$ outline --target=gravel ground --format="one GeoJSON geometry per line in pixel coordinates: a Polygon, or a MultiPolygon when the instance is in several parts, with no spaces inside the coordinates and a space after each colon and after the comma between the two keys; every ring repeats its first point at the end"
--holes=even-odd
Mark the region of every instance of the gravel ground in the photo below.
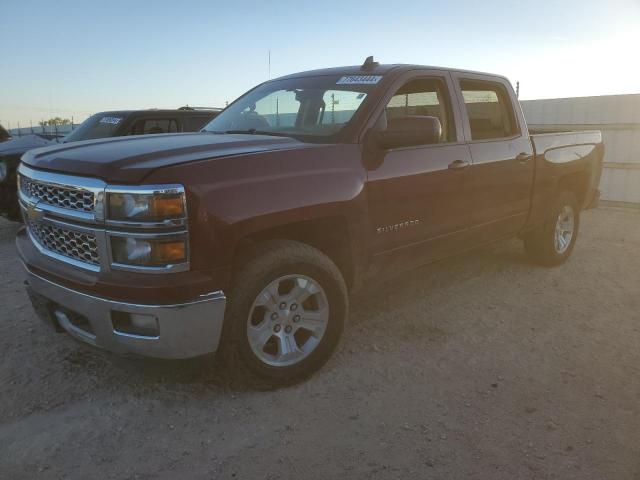
{"type": "Polygon", "coordinates": [[[0,221],[0,386],[0,478],[220,478],[253,479],[287,478],[574,479],[640,479],[640,213],[609,209],[584,213],[581,237],[571,260],[560,268],[546,269],[527,264],[520,242],[511,240],[413,272],[376,291],[353,298],[350,323],[337,353],[321,371],[305,383],[281,390],[259,392],[243,387],[210,359],[175,362],[123,359],[90,348],[45,329],[33,315],[22,287],[21,272],[12,244],[17,225],[0,221]]]}

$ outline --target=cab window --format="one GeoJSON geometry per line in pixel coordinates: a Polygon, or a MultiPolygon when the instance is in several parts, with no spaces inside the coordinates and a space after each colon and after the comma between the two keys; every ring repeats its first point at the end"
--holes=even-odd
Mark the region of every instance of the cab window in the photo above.
{"type": "Polygon", "coordinates": [[[442,134],[439,143],[453,142],[456,138],[448,94],[444,81],[437,79],[422,78],[409,81],[397,90],[385,108],[382,122],[390,125],[398,119],[408,116],[430,116],[438,118],[442,127],[442,134]]]}
{"type": "Polygon", "coordinates": [[[505,87],[501,83],[470,80],[462,80],[460,84],[471,131],[472,140],[482,140],[506,138],[514,136],[518,133],[513,107],[505,87]]]}

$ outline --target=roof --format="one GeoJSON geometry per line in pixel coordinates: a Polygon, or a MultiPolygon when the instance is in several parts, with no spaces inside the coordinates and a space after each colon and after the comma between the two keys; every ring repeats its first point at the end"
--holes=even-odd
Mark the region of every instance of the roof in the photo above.
{"type": "Polygon", "coordinates": [[[482,75],[494,77],[505,78],[501,75],[483,72],[452,68],[431,66],[412,64],[380,64],[363,69],[362,65],[338,67],[305,71],[292,74],[277,78],[276,80],[295,78],[319,76],[365,75],[384,75],[391,72],[398,73],[402,73],[419,69],[437,70],[449,72],[453,72],[482,75]]]}

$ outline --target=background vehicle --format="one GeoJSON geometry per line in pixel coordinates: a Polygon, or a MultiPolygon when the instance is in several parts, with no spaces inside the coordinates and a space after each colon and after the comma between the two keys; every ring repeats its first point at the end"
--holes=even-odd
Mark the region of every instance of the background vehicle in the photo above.
{"type": "Polygon", "coordinates": [[[11,139],[11,136],[7,130],[1,125],[0,126],[0,143],[8,140],[11,139]]]}
{"type": "Polygon", "coordinates": [[[32,149],[50,145],[55,142],[55,136],[40,134],[31,134],[15,138],[12,138],[7,141],[0,143],[0,215],[4,215],[13,220],[18,220],[20,215],[17,197],[16,178],[16,172],[21,156],[27,151],[32,149]]]}
{"type": "Polygon", "coordinates": [[[530,136],[511,84],[502,76],[413,65],[378,65],[370,58],[360,67],[345,67],[296,74],[264,83],[237,100],[204,128],[211,134],[110,139],[81,146],[57,146],[23,156],[20,196],[27,227],[18,234],[17,247],[27,270],[29,290],[35,308],[50,323],[84,341],[118,352],[169,358],[196,356],[219,349],[258,378],[281,382],[302,378],[322,365],[338,343],[348,309],[348,292],[387,276],[517,234],[534,260],[545,265],[559,265],[571,254],[578,232],[580,212],[596,200],[603,150],[599,131],[530,136]],[[40,194],[51,187],[53,196],[40,194]]]}
{"type": "Polygon", "coordinates": [[[111,137],[164,133],[196,132],[219,113],[220,109],[196,109],[188,107],[184,107],[176,110],[140,110],[100,112],[90,117],[64,138],[52,135],[38,134],[32,134],[16,138],[0,145],[0,215],[4,215],[13,221],[20,218],[16,187],[16,170],[22,155],[27,151],[31,149],[58,143],[65,143],[111,137]]]}
{"type": "Polygon", "coordinates": [[[196,109],[188,107],[184,107],[176,110],[160,110],[156,109],[146,110],[101,112],[90,117],[64,138],[63,143],[85,140],[130,135],[188,132],[197,132],[206,124],[219,113],[220,109],[196,109]]]}

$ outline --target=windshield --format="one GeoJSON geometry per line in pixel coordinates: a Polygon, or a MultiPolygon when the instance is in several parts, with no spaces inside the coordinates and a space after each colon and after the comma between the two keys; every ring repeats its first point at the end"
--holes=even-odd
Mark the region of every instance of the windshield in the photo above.
{"type": "Polygon", "coordinates": [[[90,117],[81,124],[73,131],[64,138],[63,142],[65,143],[93,139],[112,137],[114,135],[124,119],[124,115],[99,113],[90,117]]]}
{"type": "Polygon", "coordinates": [[[254,133],[286,136],[325,140],[341,131],[352,119],[380,80],[381,76],[321,76],[309,78],[295,78],[268,82],[251,91],[230,106],[204,127],[204,131],[216,133],[254,133]]]}

